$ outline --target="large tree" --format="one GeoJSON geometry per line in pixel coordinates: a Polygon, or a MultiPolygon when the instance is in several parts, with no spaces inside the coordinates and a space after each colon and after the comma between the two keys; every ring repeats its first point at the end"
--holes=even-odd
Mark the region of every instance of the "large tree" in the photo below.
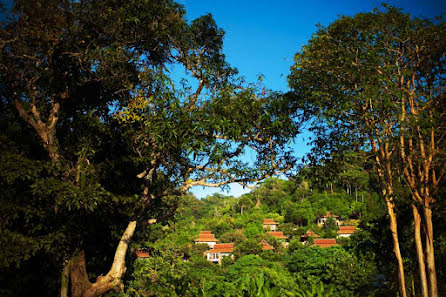
{"type": "Polygon", "coordinates": [[[2,127],[6,128],[2,136],[2,173],[0,183],[6,189],[2,195],[2,244],[9,248],[2,249],[2,269],[11,270],[12,265],[26,265],[28,259],[40,253],[55,263],[52,267],[62,272],[61,296],[67,296],[71,287],[71,296],[99,296],[108,291],[121,289],[128,246],[136,227],[170,215],[169,211],[160,214],[157,210],[163,197],[183,193],[193,186],[223,186],[235,181],[244,185],[290,168],[293,162],[284,144],[298,131],[290,123],[288,103],[275,94],[259,90],[258,85],[244,85],[235,76],[237,71],[228,65],[222,52],[223,31],[218,28],[210,15],[199,18],[188,24],[184,19],[184,8],[171,1],[111,1],[16,1],[8,19],[0,28],[2,127]],[[112,254],[105,261],[112,266],[107,273],[90,282],[86,267],[106,269],[99,257],[103,249],[112,254]],[[184,79],[176,84],[168,69],[185,69],[184,79]],[[111,248],[109,241],[121,232],[118,247],[111,248]],[[86,253],[96,253],[96,261],[86,261],[86,253]],[[15,244],[26,248],[18,254],[13,252],[15,244]],[[255,159],[243,162],[249,150],[255,159]]]}
{"type": "Polygon", "coordinates": [[[444,138],[444,46],[445,24],[411,17],[394,8],[387,7],[385,12],[376,11],[358,14],[353,17],[342,17],[329,26],[320,28],[306,46],[296,55],[289,79],[297,103],[304,110],[303,115],[313,120],[313,128],[317,138],[316,142],[327,155],[343,151],[347,147],[355,147],[370,150],[375,159],[382,195],[385,199],[389,216],[395,255],[398,263],[400,296],[406,296],[403,262],[398,239],[395,187],[395,179],[403,174],[413,194],[416,238],[423,297],[429,295],[419,231],[418,207],[423,208],[423,220],[427,269],[429,278],[430,296],[437,296],[437,291],[433,243],[433,230],[431,214],[440,179],[444,176],[445,165],[442,153],[444,138]]]}

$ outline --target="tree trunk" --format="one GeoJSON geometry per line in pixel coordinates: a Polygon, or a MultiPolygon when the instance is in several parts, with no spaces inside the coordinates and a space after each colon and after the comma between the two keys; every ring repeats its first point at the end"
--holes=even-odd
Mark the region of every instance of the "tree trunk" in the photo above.
{"type": "Polygon", "coordinates": [[[70,273],[70,269],[71,261],[69,260],[64,263],[64,266],[61,275],[61,286],[60,297],[68,297],[68,290],[70,273]]]}
{"type": "Polygon", "coordinates": [[[90,283],[87,272],[86,267],[85,253],[82,251],[73,258],[71,266],[71,285],[72,297],[98,297],[111,290],[120,291],[124,288],[121,279],[126,270],[125,263],[125,258],[129,243],[134,233],[136,226],[136,221],[130,221],[122,236],[115,253],[114,259],[112,266],[107,275],[98,277],[95,283],[90,283]]]}
{"type": "Polygon", "coordinates": [[[256,203],[255,208],[260,208],[261,204],[261,200],[257,197],[256,198],[256,203]]]}
{"type": "Polygon", "coordinates": [[[398,268],[398,277],[400,297],[407,297],[405,281],[404,267],[400,249],[397,228],[397,217],[394,211],[394,205],[389,198],[386,198],[386,202],[390,221],[390,230],[391,230],[394,249],[394,253],[397,260],[398,268]]]}
{"type": "Polygon", "coordinates": [[[412,207],[414,222],[414,236],[417,255],[418,262],[419,266],[420,279],[421,283],[421,297],[429,297],[428,286],[426,272],[425,261],[422,242],[421,237],[421,218],[417,207],[413,204],[410,206],[412,207]]]}
{"type": "Polygon", "coordinates": [[[432,212],[430,206],[424,206],[425,228],[425,238],[426,258],[429,280],[431,297],[438,297],[437,280],[436,276],[435,259],[434,255],[433,236],[432,212]]]}
{"type": "Polygon", "coordinates": [[[41,116],[35,105],[31,103],[31,111],[26,110],[20,100],[17,99],[13,101],[15,107],[19,113],[20,117],[28,123],[35,131],[40,138],[43,146],[48,152],[50,159],[54,162],[58,161],[59,157],[60,157],[58,143],[56,136],[56,124],[58,120],[58,114],[60,107],[60,102],[52,102],[51,107],[50,114],[46,123],[41,120],[41,116]]]}

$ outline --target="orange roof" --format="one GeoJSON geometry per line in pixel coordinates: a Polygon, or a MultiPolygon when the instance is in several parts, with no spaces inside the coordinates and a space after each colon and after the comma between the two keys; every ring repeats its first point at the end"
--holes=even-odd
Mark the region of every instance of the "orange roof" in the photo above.
{"type": "Polygon", "coordinates": [[[210,250],[209,253],[233,253],[234,243],[225,243],[223,244],[215,244],[213,249],[210,250]]]}
{"type": "Polygon", "coordinates": [[[269,244],[269,243],[264,240],[262,242],[262,250],[274,250],[274,247],[269,244]]]}
{"type": "Polygon", "coordinates": [[[204,234],[200,233],[199,237],[195,239],[195,242],[217,242],[217,240],[213,234],[204,234]]]}
{"type": "Polygon", "coordinates": [[[149,258],[149,252],[143,249],[139,249],[137,250],[136,251],[136,256],[139,258],[149,258]]]}
{"type": "Polygon", "coordinates": [[[332,238],[320,238],[318,239],[314,239],[313,245],[311,246],[328,247],[329,247],[337,245],[336,240],[332,238]]]}
{"type": "Polygon", "coordinates": [[[355,226],[340,226],[338,231],[336,232],[339,234],[351,234],[355,233],[355,226]]]}
{"type": "Polygon", "coordinates": [[[268,232],[267,233],[267,234],[279,239],[287,239],[288,237],[283,235],[283,232],[281,231],[270,231],[268,232]]]}
{"type": "Polygon", "coordinates": [[[333,217],[333,218],[337,218],[339,216],[331,214],[331,212],[327,211],[322,217],[328,218],[333,217]]]}
{"type": "Polygon", "coordinates": [[[267,219],[264,219],[263,224],[268,225],[277,225],[279,224],[275,222],[274,219],[269,218],[265,218],[267,219]]]}
{"type": "Polygon", "coordinates": [[[305,234],[300,237],[304,238],[311,237],[317,238],[321,237],[319,235],[315,233],[310,229],[308,229],[305,234]]]}

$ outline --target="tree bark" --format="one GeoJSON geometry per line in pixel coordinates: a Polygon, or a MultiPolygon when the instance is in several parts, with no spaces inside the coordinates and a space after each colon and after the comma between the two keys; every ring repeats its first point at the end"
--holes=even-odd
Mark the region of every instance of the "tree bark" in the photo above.
{"type": "Polygon", "coordinates": [[[433,234],[432,213],[432,209],[428,206],[424,206],[425,228],[425,238],[426,256],[427,268],[429,279],[431,297],[438,297],[438,293],[436,273],[435,261],[433,241],[433,234]]]}
{"type": "Polygon", "coordinates": [[[45,123],[41,120],[41,116],[36,107],[32,104],[31,108],[31,112],[28,112],[20,101],[17,98],[14,102],[14,105],[18,112],[21,118],[34,129],[37,134],[40,138],[43,146],[48,152],[50,159],[54,162],[58,161],[59,157],[60,157],[58,143],[56,136],[56,124],[58,120],[57,114],[58,114],[60,107],[60,103],[56,102],[52,104],[50,115],[47,122],[45,123]]]}
{"type": "Polygon", "coordinates": [[[66,261],[64,264],[64,266],[61,275],[61,286],[60,297],[68,297],[68,290],[70,273],[70,269],[71,261],[66,261]]]}
{"type": "Polygon", "coordinates": [[[394,211],[394,204],[389,200],[391,199],[386,198],[386,202],[390,221],[390,229],[392,234],[392,238],[394,247],[394,253],[397,260],[398,268],[398,277],[400,297],[407,297],[405,281],[404,267],[400,249],[397,228],[397,217],[394,211]]]}
{"type": "Polygon", "coordinates": [[[413,204],[410,206],[412,207],[414,223],[414,236],[418,262],[419,266],[420,279],[421,285],[421,297],[429,297],[428,285],[427,281],[425,261],[423,248],[421,236],[421,218],[417,207],[413,204]]]}
{"type": "Polygon", "coordinates": [[[82,251],[73,258],[71,268],[71,281],[72,297],[98,297],[111,290],[120,291],[124,288],[121,279],[126,270],[125,259],[129,243],[134,233],[136,226],[136,221],[130,221],[122,236],[115,253],[114,260],[111,268],[105,276],[99,276],[94,284],[89,282],[86,266],[85,253],[82,251]]]}

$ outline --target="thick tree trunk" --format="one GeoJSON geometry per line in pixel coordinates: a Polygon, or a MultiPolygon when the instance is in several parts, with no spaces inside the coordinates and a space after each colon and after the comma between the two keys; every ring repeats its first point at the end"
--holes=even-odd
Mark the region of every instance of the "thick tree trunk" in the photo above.
{"type": "Polygon", "coordinates": [[[410,206],[412,207],[414,222],[414,236],[417,255],[418,262],[419,266],[419,270],[421,286],[421,297],[429,297],[427,278],[426,274],[426,270],[424,254],[421,236],[421,218],[417,207],[413,204],[410,206]]]}
{"type": "Polygon", "coordinates": [[[71,285],[72,297],[98,297],[109,291],[119,291],[123,289],[123,285],[121,279],[126,270],[125,263],[125,258],[129,243],[134,233],[136,226],[136,221],[130,221],[122,236],[115,253],[114,259],[112,266],[107,275],[98,277],[95,283],[90,283],[86,268],[85,253],[82,251],[73,258],[71,266],[71,285]]]}
{"type": "Polygon", "coordinates": [[[391,230],[394,249],[394,253],[397,260],[398,268],[398,277],[400,297],[407,297],[405,279],[403,260],[401,254],[399,243],[397,228],[397,217],[394,211],[394,205],[387,197],[386,201],[390,222],[390,230],[391,230]]]}
{"type": "Polygon", "coordinates": [[[432,211],[430,207],[426,206],[424,207],[425,227],[425,241],[426,255],[427,269],[429,278],[430,290],[431,297],[438,297],[438,293],[436,273],[435,262],[434,250],[433,241],[433,232],[432,215],[432,211]]]}

